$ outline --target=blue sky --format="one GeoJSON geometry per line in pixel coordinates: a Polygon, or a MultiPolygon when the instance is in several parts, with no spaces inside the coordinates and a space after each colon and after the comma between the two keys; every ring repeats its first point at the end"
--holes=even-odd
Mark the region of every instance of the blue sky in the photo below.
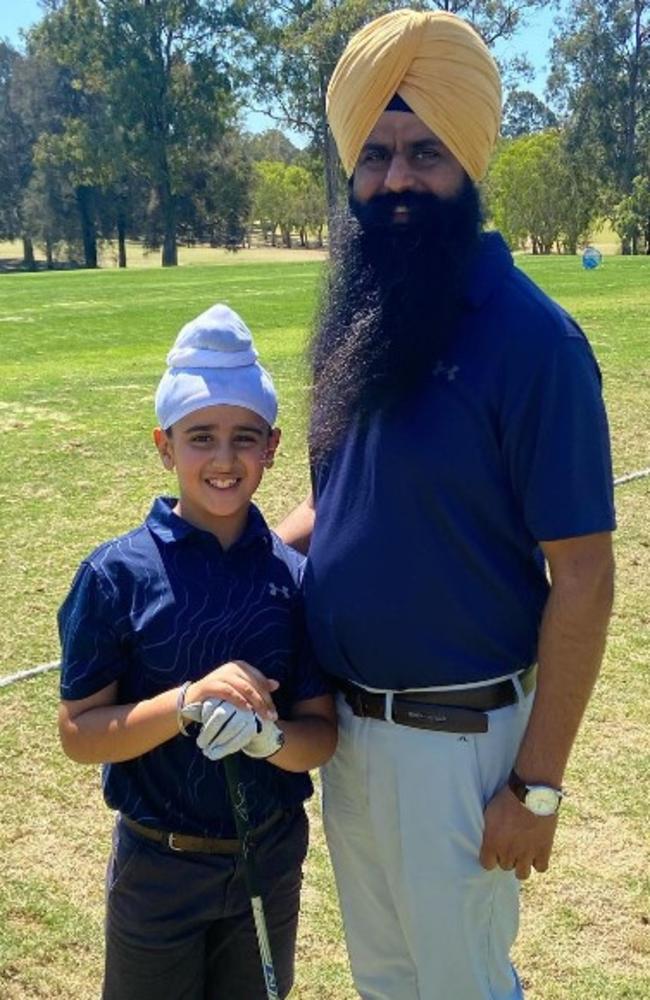
{"type": "MultiPolygon", "coordinates": [[[[519,31],[515,40],[497,47],[497,56],[527,55],[536,72],[534,83],[524,85],[542,97],[547,73],[547,59],[550,46],[550,32],[554,22],[554,15],[548,11],[529,15],[527,26],[519,31]]],[[[37,0],[0,0],[0,38],[7,38],[13,44],[20,44],[19,30],[26,29],[40,19],[42,12],[37,0]]],[[[251,131],[257,132],[277,125],[272,120],[263,115],[251,112],[246,117],[246,127],[251,131]]],[[[286,133],[300,145],[304,144],[304,138],[286,133]]]]}

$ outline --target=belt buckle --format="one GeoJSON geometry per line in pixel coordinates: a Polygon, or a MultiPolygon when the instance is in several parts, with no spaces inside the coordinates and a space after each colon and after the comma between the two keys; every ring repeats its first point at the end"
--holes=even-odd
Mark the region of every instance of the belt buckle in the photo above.
{"type": "Polygon", "coordinates": [[[175,834],[170,832],[167,839],[167,846],[173,851],[183,853],[183,848],[179,847],[174,844],[174,840],[175,834]]]}

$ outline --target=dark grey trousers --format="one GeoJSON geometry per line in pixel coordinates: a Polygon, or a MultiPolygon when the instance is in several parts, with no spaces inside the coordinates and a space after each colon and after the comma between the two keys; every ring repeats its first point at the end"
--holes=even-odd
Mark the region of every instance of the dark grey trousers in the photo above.
{"type": "MultiPolygon", "coordinates": [[[[138,836],[117,819],[107,873],[106,948],[103,1000],[267,1000],[250,903],[245,885],[241,860],[237,857],[176,852],[138,836]]],[[[262,882],[264,908],[280,996],[285,997],[291,989],[303,862],[307,847],[308,831],[305,811],[301,809],[276,824],[258,845],[256,858],[262,882]]]]}

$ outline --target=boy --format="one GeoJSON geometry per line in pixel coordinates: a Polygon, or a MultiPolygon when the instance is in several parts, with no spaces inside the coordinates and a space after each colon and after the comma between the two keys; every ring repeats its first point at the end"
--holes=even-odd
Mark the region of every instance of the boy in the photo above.
{"type": "Polygon", "coordinates": [[[336,743],[335,713],[328,688],[315,666],[305,636],[299,590],[300,558],[271,533],[251,499],[278,447],[277,403],[272,381],[259,363],[249,330],[227,306],[216,305],[181,329],[156,394],[155,443],[165,469],[177,471],[179,499],[158,498],[142,526],[97,548],[82,564],[58,616],[63,651],[59,732],[65,753],[79,763],[103,763],[103,787],[107,805],[118,812],[108,868],[104,1000],[255,1000],[266,996],[221,758],[240,749],[260,873],[263,880],[265,912],[281,997],[291,990],[302,864],[308,843],[304,801],[313,791],[307,771],[330,758],[336,743]]]}

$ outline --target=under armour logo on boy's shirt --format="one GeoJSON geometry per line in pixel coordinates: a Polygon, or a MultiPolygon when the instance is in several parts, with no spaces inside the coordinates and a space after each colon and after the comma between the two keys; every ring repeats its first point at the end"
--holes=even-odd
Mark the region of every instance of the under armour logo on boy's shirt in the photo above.
{"type": "Polygon", "coordinates": [[[268,586],[269,588],[269,593],[274,597],[280,595],[284,597],[285,599],[289,599],[291,595],[289,589],[286,585],[279,587],[271,581],[268,586]]]}
{"type": "Polygon", "coordinates": [[[446,376],[447,381],[454,381],[458,372],[460,371],[460,367],[457,365],[446,366],[442,361],[438,361],[432,372],[434,376],[446,376]]]}

